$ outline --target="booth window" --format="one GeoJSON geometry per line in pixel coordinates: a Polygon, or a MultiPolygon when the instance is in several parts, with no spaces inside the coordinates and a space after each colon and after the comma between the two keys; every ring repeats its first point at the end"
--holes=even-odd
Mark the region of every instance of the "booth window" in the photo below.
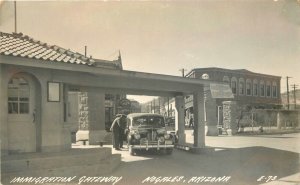
{"type": "Polygon", "coordinates": [[[28,114],[29,112],[29,104],[30,90],[28,82],[23,78],[21,78],[15,77],[10,80],[8,86],[8,113],[11,114],[28,114]]]}

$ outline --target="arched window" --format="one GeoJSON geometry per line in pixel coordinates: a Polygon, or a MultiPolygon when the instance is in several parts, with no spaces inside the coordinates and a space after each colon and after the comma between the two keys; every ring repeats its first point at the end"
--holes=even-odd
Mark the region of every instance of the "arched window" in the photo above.
{"type": "Polygon", "coordinates": [[[255,80],[253,80],[253,96],[258,96],[258,82],[255,78],[255,80]]]}
{"type": "Polygon", "coordinates": [[[230,81],[228,76],[224,76],[223,78],[223,82],[225,82],[230,85],[230,81]]]}
{"type": "Polygon", "coordinates": [[[263,97],[265,96],[265,85],[264,81],[260,81],[260,96],[263,97]]]}
{"type": "Polygon", "coordinates": [[[274,82],[272,84],[272,96],[273,98],[277,98],[277,90],[278,92],[277,88],[277,84],[278,83],[274,82]]]}
{"type": "Polygon", "coordinates": [[[243,78],[240,78],[239,81],[239,93],[240,95],[244,95],[245,93],[245,83],[243,78]]]}
{"type": "Polygon", "coordinates": [[[246,94],[247,96],[251,96],[252,94],[252,84],[250,79],[247,79],[246,82],[246,94]]]}
{"type": "Polygon", "coordinates": [[[28,114],[29,112],[29,100],[30,90],[28,82],[23,78],[17,77],[15,77],[11,79],[8,84],[8,113],[11,114],[28,114]]]}
{"type": "Polygon", "coordinates": [[[271,83],[268,81],[266,84],[266,95],[267,97],[271,97],[271,83]]]}
{"type": "Polygon", "coordinates": [[[234,77],[232,77],[231,82],[231,86],[232,92],[233,94],[237,94],[237,79],[234,77]]]}

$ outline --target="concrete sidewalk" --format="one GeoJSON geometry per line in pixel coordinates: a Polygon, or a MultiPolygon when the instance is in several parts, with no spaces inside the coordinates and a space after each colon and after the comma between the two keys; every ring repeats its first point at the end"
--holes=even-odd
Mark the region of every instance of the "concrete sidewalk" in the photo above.
{"type": "Polygon", "coordinates": [[[261,184],[262,185],[299,185],[300,183],[300,172],[298,173],[297,173],[293,175],[285,177],[280,179],[265,183],[261,184]]]}

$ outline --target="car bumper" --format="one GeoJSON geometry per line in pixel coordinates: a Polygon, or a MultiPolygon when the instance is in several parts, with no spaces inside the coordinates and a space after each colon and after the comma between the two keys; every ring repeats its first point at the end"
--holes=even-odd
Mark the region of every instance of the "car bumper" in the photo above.
{"type": "Polygon", "coordinates": [[[174,145],[131,145],[129,146],[133,148],[131,149],[147,149],[145,150],[152,149],[159,149],[157,150],[161,149],[170,148],[174,148],[174,145]]]}

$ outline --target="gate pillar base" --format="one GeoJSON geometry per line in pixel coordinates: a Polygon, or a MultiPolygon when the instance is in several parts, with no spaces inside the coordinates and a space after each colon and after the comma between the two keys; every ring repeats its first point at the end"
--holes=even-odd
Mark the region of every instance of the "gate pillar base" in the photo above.
{"type": "Polygon", "coordinates": [[[218,136],[219,132],[217,126],[207,126],[207,131],[206,135],[209,136],[218,136]]]}
{"type": "Polygon", "coordinates": [[[190,149],[191,153],[200,154],[210,154],[214,153],[215,149],[211,147],[193,147],[190,149]]]}
{"type": "Polygon", "coordinates": [[[188,145],[176,145],[177,150],[178,149],[187,151],[192,153],[199,154],[213,154],[215,150],[215,148],[209,147],[195,147],[191,145],[187,144],[188,145]]]}

